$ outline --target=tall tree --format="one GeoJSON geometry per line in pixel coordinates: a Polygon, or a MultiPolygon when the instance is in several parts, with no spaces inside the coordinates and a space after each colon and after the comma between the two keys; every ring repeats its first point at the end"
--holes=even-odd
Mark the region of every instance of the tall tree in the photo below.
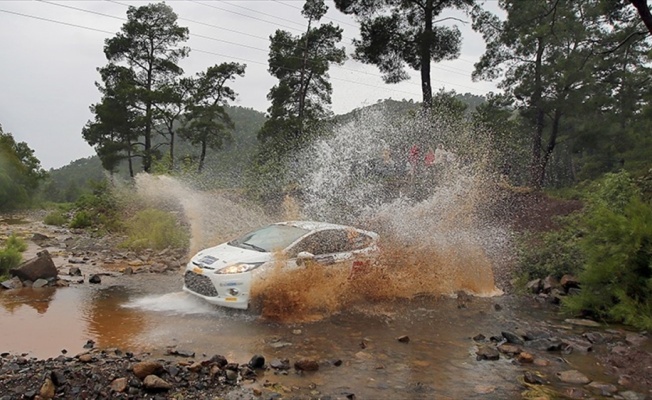
{"type": "Polygon", "coordinates": [[[237,95],[227,84],[238,76],[244,76],[246,66],[238,63],[223,63],[208,68],[205,72],[198,73],[194,81],[187,113],[185,117],[186,124],[181,130],[181,134],[192,143],[200,146],[200,155],[198,171],[202,171],[208,148],[221,149],[225,141],[230,140],[234,125],[225,109],[229,101],[234,101],[237,95]]]}
{"type": "Polygon", "coordinates": [[[385,83],[397,83],[410,78],[405,68],[406,65],[420,73],[422,90],[423,106],[428,109],[432,104],[431,62],[454,59],[460,56],[461,34],[457,26],[437,25],[454,17],[440,18],[443,11],[450,8],[463,10],[480,17],[483,13],[474,0],[380,0],[376,1],[360,0],[335,0],[336,7],[346,14],[352,14],[356,16],[360,24],[361,39],[354,39],[355,50],[354,58],[362,62],[376,65],[384,75],[385,83]]]}
{"type": "Polygon", "coordinates": [[[582,103],[586,95],[586,88],[593,84],[593,63],[596,56],[595,47],[603,32],[597,13],[593,11],[591,1],[559,0],[533,0],[525,2],[516,0],[501,0],[500,5],[507,13],[507,19],[499,22],[497,18],[484,20],[481,29],[487,42],[487,50],[476,65],[474,78],[490,79],[503,78],[499,85],[516,101],[517,106],[531,125],[530,185],[540,188],[544,182],[547,165],[560,137],[564,132],[562,120],[575,112],[575,106],[582,103]]]}
{"type": "Polygon", "coordinates": [[[282,147],[289,148],[299,145],[306,139],[319,121],[329,116],[332,90],[328,73],[331,63],[342,64],[346,58],[344,48],[336,47],[342,37],[342,29],[330,23],[315,27],[327,10],[323,0],[307,0],[301,13],[308,21],[306,32],[296,37],[289,32],[278,30],[270,37],[269,72],[280,81],[269,91],[268,98],[272,103],[268,110],[269,118],[260,132],[258,137],[264,142],[271,141],[280,152],[282,147]]]}
{"type": "Polygon", "coordinates": [[[129,168],[130,176],[134,177],[133,158],[139,156],[134,152],[141,130],[142,119],[136,107],[136,93],[133,89],[133,71],[128,68],[112,64],[99,69],[103,84],[96,84],[103,96],[100,102],[89,107],[95,116],[93,121],[88,121],[82,131],[82,135],[87,142],[94,147],[104,168],[112,174],[122,160],[127,159],[129,168]]]}
{"type": "Polygon", "coordinates": [[[137,7],[130,6],[127,12],[127,21],[116,36],[106,40],[104,50],[109,65],[122,63],[132,70],[134,99],[132,106],[139,112],[142,123],[143,146],[141,151],[144,171],[149,173],[154,153],[152,147],[152,137],[154,130],[155,102],[165,102],[166,95],[172,94],[166,90],[166,86],[183,73],[178,64],[179,60],[187,56],[189,49],[178,44],[188,39],[188,29],[177,25],[177,15],[164,2],[137,7]]]}

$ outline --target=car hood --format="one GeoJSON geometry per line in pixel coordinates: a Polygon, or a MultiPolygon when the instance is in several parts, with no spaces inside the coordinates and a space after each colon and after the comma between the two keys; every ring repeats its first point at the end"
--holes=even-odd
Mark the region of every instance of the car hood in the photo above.
{"type": "Polygon", "coordinates": [[[272,260],[273,253],[254,251],[256,250],[245,249],[229,245],[225,243],[214,247],[205,249],[196,254],[192,259],[192,263],[201,267],[205,268],[218,270],[231,265],[241,263],[263,263],[272,260]]]}

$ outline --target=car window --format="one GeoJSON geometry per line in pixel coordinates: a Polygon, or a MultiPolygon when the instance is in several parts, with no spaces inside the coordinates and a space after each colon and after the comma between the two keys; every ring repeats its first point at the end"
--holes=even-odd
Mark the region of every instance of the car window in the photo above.
{"type": "Polygon", "coordinates": [[[252,232],[246,234],[237,239],[228,242],[229,245],[242,248],[264,252],[282,251],[302,236],[310,232],[308,230],[296,227],[284,225],[269,225],[252,232]]]}
{"type": "Polygon", "coordinates": [[[332,229],[317,232],[304,238],[291,249],[290,254],[291,257],[295,257],[301,252],[308,252],[314,255],[318,255],[336,253],[347,251],[350,247],[347,231],[340,229],[332,229]]]}

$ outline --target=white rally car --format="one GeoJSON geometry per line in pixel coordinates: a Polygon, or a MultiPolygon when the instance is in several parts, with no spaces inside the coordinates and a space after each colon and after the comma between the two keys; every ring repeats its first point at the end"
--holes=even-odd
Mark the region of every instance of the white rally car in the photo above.
{"type": "Polygon", "coordinates": [[[253,277],[270,269],[276,259],[283,260],[285,267],[296,268],[304,264],[307,259],[326,265],[350,262],[351,267],[366,262],[378,253],[378,237],[376,233],[342,225],[308,221],[290,221],[268,225],[228,242],[201,251],[192,257],[186,268],[183,290],[199,297],[211,303],[230,308],[247,309],[249,305],[251,284],[253,277]]]}

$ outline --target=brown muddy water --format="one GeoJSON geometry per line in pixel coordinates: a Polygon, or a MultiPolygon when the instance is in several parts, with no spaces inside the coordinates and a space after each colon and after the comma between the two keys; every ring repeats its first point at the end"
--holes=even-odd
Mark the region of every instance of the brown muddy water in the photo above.
{"type": "MultiPolygon", "coordinates": [[[[476,361],[476,343],[470,338],[481,333],[488,337],[548,316],[544,310],[524,310],[509,297],[475,298],[465,301],[452,298],[424,298],[363,304],[315,322],[299,323],[280,323],[268,321],[251,312],[226,309],[207,304],[181,291],[181,276],[176,274],[141,274],[128,277],[105,277],[99,286],[81,285],[77,287],[9,290],[0,292],[1,352],[24,353],[40,358],[55,357],[65,349],[69,355],[80,353],[88,340],[93,340],[96,347],[109,348],[116,347],[125,351],[150,352],[155,356],[165,356],[166,348],[194,352],[196,360],[222,353],[231,362],[246,363],[253,354],[262,354],[268,360],[309,358],[321,360],[324,366],[316,373],[301,377],[292,371],[285,377],[267,371],[260,381],[279,382],[288,387],[314,384],[321,393],[354,392],[358,398],[459,398],[520,398],[524,388],[519,381],[524,369],[503,357],[497,361],[476,361]],[[409,335],[409,343],[398,342],[397,336],[409,335]],[[326,364],[336,360],[343,361],[340,367],[326,364]]],[[[569,361],[592,369],[592,359],[579,355],[569,361]]],[[[553,363],[563,364],[552,356],[553,363]]]]}

